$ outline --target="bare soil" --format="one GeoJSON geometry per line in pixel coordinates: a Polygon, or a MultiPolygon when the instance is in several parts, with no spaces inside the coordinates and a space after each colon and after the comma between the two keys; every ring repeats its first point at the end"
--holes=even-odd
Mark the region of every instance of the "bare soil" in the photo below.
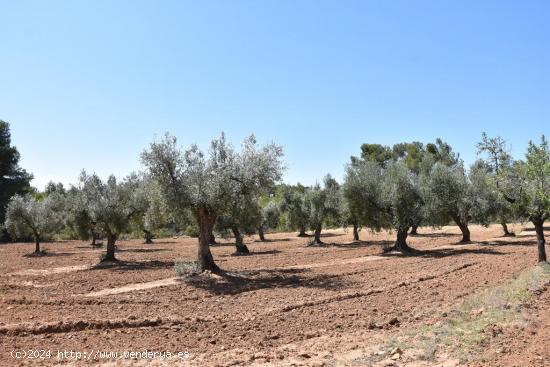
{"type": "MultiPolygon", "coordinates": [[[[410,256],[384,252],[384,246],[391,245],[394,235],[386,233],[360,232],[362,241],[353,243],[351,231],[338,229],[324,231],[323,247],[305,247],[310,238],[298,238],[295,233],[266,234],[268,242],[259,242],[256,237],[246,238],[251,256],[231,256],[235,248],[229,240],[212,247],[215,260],[227,275],[205,275],[183,278],[176,277],[174,262],[194,260],[196,250],[196,238],[160,239],[150,246],[139,240],[119,241],[117,255],[121,263],[98,265],[103,249],[93,248],[78,240],[43,244],[48,254],[42,257],[24,257],[34,249],[34,244],[0,245],[0,366],[67,364],[232,366],[255,365],[356,366],[360,365],[431,366],[436,365],[457,366],[459,362],[441,355],[431,361],[418,358],[411,352],[393,353],[379,349],[393,337],[405,331],[421,333],[422,326],[438,323],[469,296],[500,284],[536,264],[536,245],[533,231],[524,231],[520,224],[512,226],[518,237],[500,237],[500,226],[483,227],[472,226],[472,244],[458,244],[461,237],[457,227],[445,227],[441,229],[420,228],[418,236],[408,237],[409,245],[421,251],[410,256]],[[57,359],[57,350],[87,353],[137,351],[186,352],[190,355],[180,359],[104,358],[57,359]],[[50,350],[51,358],[11,358],[13,350],[50,350]]],[[[522,328],[505,326],[472,364],[476,366],[550,366],[550,291],[543,291],[529,302],[531,321],[522,328]]]]}

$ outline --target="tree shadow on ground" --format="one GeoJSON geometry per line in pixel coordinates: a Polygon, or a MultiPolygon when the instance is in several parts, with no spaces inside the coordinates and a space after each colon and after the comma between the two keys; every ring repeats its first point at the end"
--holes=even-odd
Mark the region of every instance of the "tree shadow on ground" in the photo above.
{"type": "Polygon", "coordinates": [[[103,247],[104,246],[103,243],[97,243],[97,244],[93,246],[91,245],[80,246],[76,246],[73,248],[78,249],[84,249],[97,250],[101,250],[103,247]]]}
{"type": "MultiPolygon", "coordinates": [[[[537,245],[537,244],[536,240],[530,240],[532,241],[527,240],[523,241],[515,241],[499,240],[496,240],[492,241],[479,241],[475,242],[482,246],[523,246],[532,247],[537,245]]],[[[509,238],[511,237],[506,237],[509,238]]]]}
{"type": "Polygon", "coordinates": [[[145,253],[161,252],[165,251],[172,251],[171,249],[159,248],[143,248],[145,249],[137,248],[130,248],[128,249],[117,249],[117,252],[126,252],[145,253]]]}
{"type": "Polygon", "coordinates": [[[416,234],[409,234],[410,237],[429,238],[437,238],[454,237],[461,236],[461,234],[457,233],[418,233],[416,234]]]}
{"type": "Polygon", "coordinates": [[[337,248],[350,249],[370,247],[377,247],[375,246],[385,247],[390,246],[395,242],[387,240],[379,240],[375,241],[355,241],[343,243],[324,243],[311,246],[308,247],[317,248],[315,247],[322,248],[328,248],[332,247],[337,248]]]}
{"type": "MultiPolygon", "coordinates": [[[[258,239],[254,240],[253,239],[253,243],[265,243],[282,242],[288,242],[292,240],[289,238],[274,239],[266,238],[264,241],[258,239]]],[[[301,237],[295,237],[298,238],[303,238],[301,237]]]]}
{"type": "Polygon", "coordinates": [[[258,251],[252,250],[248,253],[239,253],[225,254],[218,257],[223,258],[224,258],[243,256],[245,257],[257,255],[265,255],[278,254],[282,252],[278,250],[274,250],[258,251]]]}
{"type": "MultiPolygon", "coordinates": [[[[332,237],[337,237],[345,235],[345,233],[333,233],[327,232],[329,233],[321,233],[321,237],[327,238],[332,237]]],[[[310,237],[312,237],[311,235],[310,237]]]]}
{"type": "MultiPolygon", "coordinates": [[[[533,227],[527,227],[529,228],[524,228],[523,231],[530,232],[534,232],[537,230],[533,227]]],[[[545,231],[550,231],[550,226],[544,226],[543,229],[545,231]]]]}
{"type": "Polygon", "coordinates": [[[312,288],[334,290],[341,289],[347,285],[333,276],[322,275],[308,276],[304,276],[304,269],[287,269],[269,270],[262,270],[231,272],[224,272],[218,276],[214,277],[201,274],[185,278],[184,282],[197,288],[202,289],[214,294],[221,295],[234,295],[246,292],[263,289],[282,288],[312,288]]]}
{"type": "Polygon", "coordinates": [[[175,244],[179,243],[175,240],[172,241],[168,240],[154,240],[152,244],[148,244],[146,245],[151,245],[153,246],[157,244],[175,244]]]}
{"type": "Polygon", "coordinates": [[[437,258],[443,258],[451,256],[456,256],[468,254],[491,255],[498,255],[496,256],[507,255],[501,252],[490,249],[483,249],[455,248],[446,248],[444,249],[420,250],[412,249],[408,252],[404,253],[396,252],[389,252],[382,254],[382,256],[391,257],[414,257],[437,258]]]}
{"type": "Polygon", "coordinates": [[[111,262],[99,263],[90,268],[91,271],[96,270],[108,270],[123,271],[136,270],[159,269],[165,269],[174,267],[174,261],[164,261],[154,260],[152,261],[119,261],[111,262]]]}
{"type": "Polygon", "coordinates": [[[42,251],[38,253],[34,252],[24,254],[23,257],[28,258],[38,258],[51,257],[55,257],[68,256],[75,255],[75,253],[69,252],[51,252],[48,250],[42,250],[42,251]]]}
{"type": "Polygon", "coordinates": [[[217,243],[208,245],[211,247],[234,247],[237,245],[233,242],[227,242],[221,243],[217,242],[217,243]]]}

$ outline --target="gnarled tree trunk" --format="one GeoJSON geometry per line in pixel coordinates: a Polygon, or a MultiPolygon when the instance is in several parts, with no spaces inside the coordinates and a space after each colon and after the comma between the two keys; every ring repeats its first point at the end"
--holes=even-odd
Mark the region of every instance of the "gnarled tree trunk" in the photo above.
{"type": "Polygon", "coordinates": [[[322,245],[323,243],[321,240],[321,236],[322,226],[320,225],[316,227],[314,231],[314,238],[312,242],[308,245],[311,246],[322,245]]]}
{"type": "Polygon", "coordinates": [[[198,249],[197,262],[197,271],[202,272],[206,271],[219,272],[221,271],[214,261],[210,249],[210,244],[211,236],[216,219],[216,214],[204,207],[198,208],[196,213],[199,227],[198,249]]]}
{"type": "Polygon", "coordinates": [[[296,236],[301,237],[307,237],[307,235],[306,231],[304,227],[301,227],[299,231],[299,234],[296,236]]]}
{"type": "Polygon", "coordinates": [[[232,231],[235,238],[236,252],[238,254],[247,254],[250,252],[246,245],[244,244],[242,235],[241,235],[239,230],[237,226],[232,226],[232,231]]]}
{"type": "Polygon", "coordinates": [[[264,229],[263,225],[260,225],[258,228],[258,233],[260,241],[264,241],[266,240],[265,238],[264,229]]]}
{"type": "Polygon", "coordinates": [[[502,221],[501,224],[501,225],[503,229],[503,235],[506,236],[514,236],[514,233],[509,231],[508,227],[506,222],[502,221]]]}
{"type": "Polygon", "coordinates": [[[454,217],[454,220],[457,225],[460,229],[462,233],[462,239],[460,242],[464,243],[469,242],[471,241],[469,227],[468,229],[468,224],[464,222],[457,216],[458,217],[454,217]]]}
{"type": "Polygon", "coordinates": [[[418,225],[413,225],[411,228],[410,236],[411,235],[416,235],[418,234],[417,229],[418,231],[418,225]]]}
{"type": "Polygon", "coordinates": [[[117,239],[116,235],[109,232],[107,234],[107,245],[106,254],[102,260],[103,261],[117,261],[116,257],[115,256],[115,244],[117,239]]]}
{"type": "Polygon", "coordinates": [[[545,248],[544,225],[544,220],[541,218],[532,218],[531,220],[535,227],[535,229],[537,237],[538,257],[538,261],[541,262],[546,262],[547,258],[545,248]]]}
{"type": "Polygon", "coordinates": [[[145,244],[152,244],[153,242],[153,234],[148,230],[143,229],[144,233],[145,244]]]}
{"type": "Polygon", "coordinates": [[[358,226],[359,225],[355,224],[353,226],[353,239],[354,241],[358,241],[360,240],[359,235],[358,226]]]}
{"type": "Polygon", "coordinates": [[[402,227],[397,230],[397,235],[396,240],[394,245],[394,249],[401,252],[406,253],[404,252],[409,252],[411,249],[407,244],[406,240],[408,236],[409,227],[402,227]]]}

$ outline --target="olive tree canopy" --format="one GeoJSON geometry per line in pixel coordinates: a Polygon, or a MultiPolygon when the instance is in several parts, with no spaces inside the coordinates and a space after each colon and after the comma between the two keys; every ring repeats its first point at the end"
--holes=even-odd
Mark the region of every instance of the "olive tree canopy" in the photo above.
{"type": "Polygon", "coordinates": [[[310,213],[309,214],[310,208],[307,206],[305,201],[307,188],[300,184],[293,186],[285,186],[283,190],[280,205],[280,209],[286,217],[286,222],[289,230],[299,230],[298,236],[303,237],[307,236],[306,231],[308,224],[310,213]]]}
{"type": "Polygon", "coordinates": [[[305,201],[306,205],[309,209],[309,219],[308,221],[309,225],[314,232],[314,239],[310,245],[318,245],[322,244],[321,237],[320,239],[323,224],[326,220],[331,218],[336,220],[340,220],[341,206],[341,195],[340,186],[336,180],[329,175],[324,178],[322,188],[318,183],[306,191],[305,201]]]}
{"type": "Polygon", "coordinates": [[[63,223],[63,200],[59,195],[55,194],[50,195],[42,200],[38,200],[28,193],[24,196],[16,195],[11,198],[7,205],[5,226],[12,236],[16,238],[20,238],[30,232],[35,240],[35,254],[41,253],[40,246],[40,242],[43,236],[55,233],[56,231],[60,229],[63,223]]]}
{"type": "Polygon", "coordinates": [[[477,154],[485,156],[484,162],[487,168],[487,173],[491,189],[495,192],[494,203],[496,212],[495,219],[499,221],[502,227],[505,236],[513,236],[514,234],[508,230],[507,222],[513,219],[515,215],[514,208],[510,202],[506,200],[500,189],[500,182],[512,166],[513,160],[506,145],[506,141],[499,136],[492,138],[483,132],[482,139],[477,145],[477,154]]]}
{"type": "Polygon", "coordinates": [[[521,217],[525,218],[532,222],[536,231],[538,247],[538,258],[539,262],[546,262],[547,258],[545,248],[544,223],[550,215],[550,151],[548,142],[543,134],[538,145],[530,141],[527,150],[525,161],[515,161],[511,169],[505,171],[505,179],[502,181],[501,188],[506,198],[515,208],[521,217]]]}
{"type": "Polygon", "coordinates": [[[283,170],[282,159],[282,149],[278,146],[271,144],[258,147],[254,135],[244,140],[241,152],[236,152],[226,140],[224,135],[212,141],[208,153],[204,153],[195,144],[185,150],[178,148],[176,138],[167,134],[162,141],[152,143],[148,149],[142,153],[142,160],[151,175],[158,183],[165,200],[173,211],[178,212],[190,207],[193,211],[199,228],[199,240],[197,262],[197,271],[216,271],[220,270],[214,261],[209,247],[210,235],[218,216],[229,211],[236,198],[242,195],[256,195],[280,180],[283,170]]]}
{"type": "Polygon", "coordinates": [[[102,230],[107,237],[107,249],[102,261],[116,261],[115,254],[115,244],[120,234],[127,230],[133,216],[138,213],[137,208],[133,206],[132,195],[132,186],[127,181],[117,182],[115,176],[111,175],[106,182],[102,181],[96,174],[88,175],[83,171],[80,176],[79,181],[79,185],[80,195],[78,195],[76,204],[81,205],[80,210],[85,212],[92,222],[102,230]]]}
{"type": "Polygon", "coordinates": [[[157,182],[147,175],[133,173],[126,179],[126,183],[131,191],[131,205],[135,210],[135,215],[132,216],[131,224],[133,229],[143,232],[145,243],[149,244],[153,243],[153,233],[167,224],[170,218],[168,214],[167,205],[164,200],[160,187],[157,182]]]}
{"type": "Polygon", "coordinates": [[[407,166],[404,162],[387,162],[384,168],[377,161],[353,161],[347,166],[343,194],[347,201],[351,211],[353,211],[359,222],[363,226],[376,230],[386,229],[395,230],[397,236],[394,248],[399,251],[406,251],[411,250],[406,242],[409,228],[421,220],[422,202],[418,186],[418,177],[407,166]]]}
{"type": "Polygon", "coordinates": [[[261,206],[261,219],[260,224],[258,228],[258,232],[260,240],[265,242],[265,230],[274,230],[278,226],[279,222],[280,210],[278,205],[272,200],[269,200],[265,205],[261,206]]]}

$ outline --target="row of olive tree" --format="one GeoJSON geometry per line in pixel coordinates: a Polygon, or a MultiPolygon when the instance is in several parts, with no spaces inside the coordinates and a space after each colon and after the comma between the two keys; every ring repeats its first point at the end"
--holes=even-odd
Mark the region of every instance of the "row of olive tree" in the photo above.
{"type": "Polygon", "coordinates": [[[376,144],[363,144],[360,157],[352,157],[346,168],[345,180],[341,185],[328,174],[321,183],[307,188],[300,185],[284,187],[277,202],[269,198],[276,184],[280,181],[283,169],[281,148],[273,144],[258,146],[253,136],[245,140],[240,151],[234,150],[223,136],[213,140],[206,154],[193,145],[186,149],[179,149],[175,137],[167,135],[144,151],[141,157],[148,172],[118,181],[112,175],[105,183],[96,175],[81,174],[78,185],[65,191],[62,186],[50,185],[42,196],[14,196],[6,208],[6,227],[16,236],[31,232],[35,239],[38,253],[40,239],[64,225],[94,242],[100,232],[107,238],[106,262],[115,260],[116,240],[131,228],[141,228],[148,243],[155,229],[193,216],[198,230],[197,270],[219,271],[210,251],[210,245],[215,242],[213,231],[232,233],[235,238],[237,253],[249,252],[242,235],[257,231],[263,241],[265,230],[276,228],[282,212],[289,228],[299,230],[299,236],[305,236],[307,228],[313,231],[312,245],[321,245],[321,230],[326,224],[353,225],[354,240],[359,240],[359,228],[364,227],[374,230],[389,229],[396,232],[395,251],[410,251],[406,237],[420,225],[441,226],[453,222],[461,229],[463,242],[470,241],[469,223],[474,222],[487,225],[496,220],[502,224],[505,235],[510,235],[507,226],[509,219],[526,218],[535,224],[539,247],[539,260],[545,261],[543,224],[550,212],[549,186],[550,156],[547,140],[543,137],[539,145],[530,142],[525,161],[513,161],[503,140],[483,135],[477,151],[487,159],[478,161],[467,171],[458,155],[454,153],[449,145],[439,139],[434,143],[424,145],[418,142],[396,144],[392,148],[376,144]]]}
{"type": "Polygon", "coordinates": [[[35,254],[41,254],[40,243],[45,237],[57,233],[64,227],[70,228],[81,238],[91,238],[94,246],[99,233],[103,233],[107,240],[106,252],[103,261],[115,261],[115,244],[120,235],[128,231],[132,225],[142,230],[145,234],[146,243],[152,240],[152,231],[166,221],[167,211],[157,183],[146,176],[140,177],[134,174],[119,182],[111,175],[105,183],[96,174],[89,175],[82,171],[78,185],[66,190],[60,185],[49,185],[41,195],[14,196],[7,205],[5,226],[15,238],[24,238],[28,234],[32,235],[36,244],[35,254]]]}

